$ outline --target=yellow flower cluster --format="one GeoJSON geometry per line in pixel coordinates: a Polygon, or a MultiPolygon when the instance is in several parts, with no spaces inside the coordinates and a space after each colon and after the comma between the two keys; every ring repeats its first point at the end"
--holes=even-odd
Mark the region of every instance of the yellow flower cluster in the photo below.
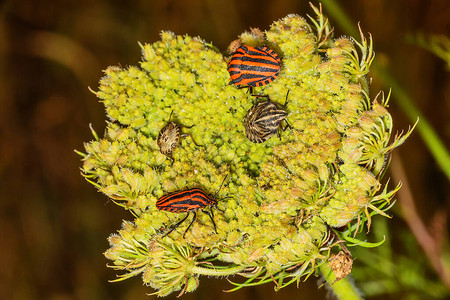
{"type": "Polygon", "coordinates": [[[255,89],[256,93],[270,96],[272,102],[284,104],[288,90],[287,119],[292,128],[262,143],[253,143],[246,138],[243,119],[246,113],[258,99],[229,83],[226,60],[214,47],[200,39],[163,32],[160,41],[142,46],[143,60],[138,67],[108,67],[96,93],[105,106],[109,121],[104,136],[85,145],[83,172],[86,178],[116,203],[133,212],[135,220],[124,223],[123,228],[109,239],[112,247],[104,254],[114,262],[114,268],[125,271],[120,280],[142,273],[144,282],[153,287],[161,297],[175,291],[193,291],[198,285],[198,275],[223,276],[239,273],[251,278],[263,276],[301,278],[330,257],[331,227],[341,227],[358,218],[368,216],[367,208],[383,213],[373,203],[388,203],[395,192],[380,191],[379,177],[389,152],[404,141],[406,135],[389,144],[393,121],[385,108],[386,100],[379,104],[369,99],[365,76],[373,59],[372,46],[363,36],[361,44],[350,38],[332,39],[327,22],[316,22],[314,27],[297,15],[290,15],[273,24],[265,33],[255,30],[241,34],[239,42],[251,46],[267,46],[277,52],[282,61],[281,73],[271,84],[255,89]],[[225,176],[229,176],[216,198],[219,210],[214,211],[217,235],[208,216],[199,210],[196,220],[183,238],[189,219],[166,237],[165,232],[186,215],[158,210],[155,205],[158,198],[170,192],[197,187],[209,194],[215,194],[225,176]],[[173,152],[174,162],[160,152],[157,142],[158,133],[167,123],[170,119],[180,125],[182,133],[190,133],[198,146],[189,138],[181,138],[179,146],[173,152]]]}

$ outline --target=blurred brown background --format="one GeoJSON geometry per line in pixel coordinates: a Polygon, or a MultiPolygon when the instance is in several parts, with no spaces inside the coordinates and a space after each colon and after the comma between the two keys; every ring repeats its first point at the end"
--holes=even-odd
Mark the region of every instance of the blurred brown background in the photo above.
{"type": "MultiPolygon", "coordinates": [[[[105,267],[107,261],[102,254],[108,248],[107,237],[121,227],[121,219],[132,219],[131,215],[107,200],[79,175],[80,159],[72,150],[83,150],[83,142],[93,139],[87,124],[91,124],[101,134],[106,123],[103,107],[87,87],[96,89],[103,70],[110,65],[136,65],[141,55],[137,42],[152,42],[158,40],[161,29],[200,37],[212,42],[222,50],[240,33],[250,27],[265,29],[274,21],[291,13],[313,15],[307,1],[293,0],[229,0],[147,0],[135,1],[13,0],[0,3],[0,185],[1,189],[0,216],[0,299],[149,299],[150,288],[143,286],[140,278],[133,278],[120,283],[107,283],[115,277],[115,272],[105,267]]],[[[448,146],[450,133],[450,94],[449,74],[443,61],[426,51],[406,41],[405,36],[416,32],[450,34],[450,4],[448,0],[369,0],[365,1],[341,1],[340,5],[351,17],[355,24],[360,22],[364,32],[371,32],[375,41],[376,60],[382,61],[393,73],[448,146]]],[[[426,225],[436,211],[449,211],[449,182],[440,170],[416,131],[397,151],[405,168],[408,180],[417,205],[426,225]]],[[[326,289],[317,289],[317,280],[312,277],[298,289],[293,285],[275,294],[272,284],[228,294],[221,291],[232,286],[225,280],[201,278],[200,288],[194,293],[184,295],[183,299],[304,299],[322,299],[326,297],[326,289]]],[[[392,99],[390,105],[396,130],[407,129],[411,123],[392,99]]],[[[393,219],[388,225],[396,228],[407,228],[397,207],[393,219]]],[[[388,90],[376,74],[370,73],[373,78],[372,97],[381,89],[388,90]]],[[[337,36],[345,34],[335,21],[331,20],[337,36]]]]}

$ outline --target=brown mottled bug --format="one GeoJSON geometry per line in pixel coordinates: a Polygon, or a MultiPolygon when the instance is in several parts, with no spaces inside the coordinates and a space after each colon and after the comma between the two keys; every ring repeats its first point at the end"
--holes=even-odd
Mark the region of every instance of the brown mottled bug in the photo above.
{"type": "Polygon", "coordinates": [[[196,214],[197,210],[201,209],[209,216],[213,224],[215,232],[217,233],[216,225],[213,218],[214,216],[211,207],[215,207],[218,210],[216,197],[227,177],[226,175],[215,195],[207,194],[200,188],[193,188],[180,191],[171,192],[164,195],[157,200],[156,205],[157,209],[177,213],[182,213],[187,212],[186,217],[173,226],[170,231],[163,235],[163,237],[168,235],[187,219],[191,211],[194,215],[194,216],[190,224],[184,232],[183,237],[184,238],[186,233],[196,219],[196,214]],[[208,206],[210,207],[210,212],[203,209],[208,206]]]}
{"type": "Polygon", "coordinates": [[[258,102],[251,107],[244,118],[244,125],[248,139],[255,143],[261,143],[266,141],[273,135],[278,132],[280,138],[279,130],[285,131],[290,126],[286,119],[287,113],[284,109],[287,103],[288,92],[286,98],[286,102],[280,110],[275,103],[271,102],[269,96],[259,96],[264,97],[268,100],[262,102],[258,102]],[[281,123],[284,120],[287,124],[283,129],[281,123]]]}
{"type": "Polygon", "coordinates": [[[170,115],[169,121],[160,131],[157,139],[157,143],[160,149],[160,152],[168,157],[174,161],[172,154],[173,150],[178,146],[180,137],[190,136],[193,142],[197,146],[199,146],[195,141],[191,134],[188,133],[180,134],[180,127],[191,128],[195,125],[189,127],[185,126],[180,126],[174,122],[170,122],[171,117],[173,112],[173,109],[170,115]]]}

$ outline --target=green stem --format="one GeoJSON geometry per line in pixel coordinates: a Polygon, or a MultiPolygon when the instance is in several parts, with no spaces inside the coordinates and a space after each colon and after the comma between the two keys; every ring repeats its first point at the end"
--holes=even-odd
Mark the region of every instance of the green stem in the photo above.
{"type": "Polygon", "coordinates": [[[320,269],[324,278],[329,284],[329,286],[333,291],[338,299],[353,300],[360,300],[364,299],[360,296],[356,287],[346,278],[340,280],[335,282],[336,277],[334,273],[329,266],[328,263],[325,263],[320,266],[320,269]]]}
{"type": "MultiPolygon", "coordinates": [[[[374,69],[381,75],[387,86],[392,87],[392,94],[394,99],[408,117],[414,124],[419,117],[420,121],[417,126],[417,129],[422,138],[436,160],[441,169],[450,181],[450,155],[444,144],[435,131],[417,107],[413,104],[412,99],[392,75],[387,68],[374,61],[374,69]]],[[[354,24],[338,4],[335,0],[321,0],[330,16],[334,18],[338,24],[342,27],[343,31],[352,36],[358,36],[359,34],[357,29],[354,24]]]]}
{"type": "Polygon", "coordinates": [[[243,266],[238,266],[226,268],[215,269],[211,268],[206,268],[197,266],[193,266],[190,268],[190,272],[193,273],[201,275],[212,276],[224,276],[233,275],[242,271],[247,267],[243,266]]]}
{"type": "Polygon", "coordinates": [[[364,92],[366,92],[367,95],[369,95],[369,88],[368,83],[366,77],[361,77],[360,79],[360,83],[362,88],[364,92]]]}

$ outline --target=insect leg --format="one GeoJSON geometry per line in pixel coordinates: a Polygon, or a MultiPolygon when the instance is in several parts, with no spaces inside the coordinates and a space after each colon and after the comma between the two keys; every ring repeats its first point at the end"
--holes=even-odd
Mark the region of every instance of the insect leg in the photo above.
{"type": "MultiPolygon", "coordinates": [[[[186,134],[181,134],[180,137],[185,137],[190,136],[193,142],[196,146],[200,146],[204,147],[202,145],[198,145],[195,141],[192,135],[188,133],[184,133],[186,134]]],[[[192,127],[193,126],[195,125],[190,126],[192,127]]],[[[190,127],[186,127],[189,128],[190,128],[190,127]]]]}
{"type": "Polygon", "coordinates": [[[211,213],[205,210],[204,211],[210,218],[213,224],[215,232],[216,232],[216,234],[218,233],[216,227],[216,225],[213,218],[213,213],[211,209],[211,213]]]}
{"type": "Polygon", "coordinates": [[[194,216],[190,224],[185,231],[183,235],[183,238],[185,238],[185,235],[186,233],[189,229],[196,219],[196,211],[193,211],[194,216]]]}
{"type": "Polygon", "coordinates": [[[171,230],[162,236],[163,237],[164,237],[168,235],[173,231],[182,223],[186,220],[189,215],[189,212],[188,212],[185,218],[184,218],[180,221],[174,226],[170,229],[171,230]]]}
{"type": "Polygon", "coordinates": [[[286,122],[286,125],[283,129],[282,123],[281,125],[281,121],[279,126],[277,132],[277,134],[280,140],[281,140],[281,132],[280,134],[281,130],[283,132],[287,130],[288,128],[291,129],[292,129],[292,127],[285,118],[284,120],[281,120],[286,122]]]}
{"type": "MultiPolygon", "coordinates": [[[[218,210],[223,213],[225,213],[225,211],[224,211],[220,209],[219,209],[217,205],[213,206],[218,210]]],[[[224,197],[226,198],[221,198],[220,200],[226,199],[229,198],[233,198],[231,197],[224,197]]]]}
{"type": "Polygon", "coordinates": [[[286,122],[286,126],[283,128],[280,129],[283,131],[285,131],[287,128],[292,129],[292,127],[288,122],[286,119],[282,120],[286,122]]]}
{"type": "Polygon", "coordinates": [[[253,94],[251,92],[251,96],[256,97],[266,98],[267,101],[270,101],[270,99],[269,95],[265,95],[253,94]]]}
{"type": "Polygon", "coordinates": [[[171,153],[167,153],[169,154],[164,154],[165,156],[172,160],[171,166],[172,166],[174,162],[174,158],[173,158],[171,153]]]}
{"type": "Polygon", "coordinates": [[[253,86],[245,85],[242,85],[238,86],[238,89],[243,89],[247,88],[248,89],[248,93],[252,96],[257,97],[264,97],[268,98],[268,95],[262,95],[254,94],[253,86]]]}
{"type": "Polygon", "coordinates": [[[236,88],[241,89],[248,88],[248,91],[251,95],[253,92],[253,90],[251,86],[245,85],[240,85],[236,88]]]}

